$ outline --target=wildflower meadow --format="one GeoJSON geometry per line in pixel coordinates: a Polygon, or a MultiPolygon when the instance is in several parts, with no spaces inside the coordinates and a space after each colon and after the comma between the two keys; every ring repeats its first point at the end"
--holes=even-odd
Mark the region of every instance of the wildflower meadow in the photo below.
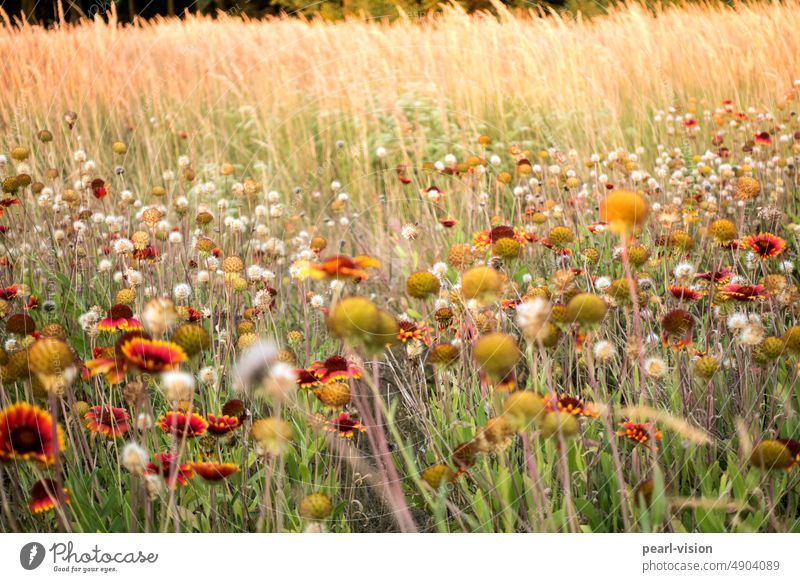
{"type": "Polygon", "coordinates": [[[44,27],[0,12],[0,526],[2,532],[800,532],[800,292],[798,274],[800,159],[800,3],[786,2],[615,7],[596,17],[534,9],[468,13],[455,4],[428,16],[328,19],[287,15],[262,19],[227,13],[117,22],[114,7],[86,19],[44,27]]]}

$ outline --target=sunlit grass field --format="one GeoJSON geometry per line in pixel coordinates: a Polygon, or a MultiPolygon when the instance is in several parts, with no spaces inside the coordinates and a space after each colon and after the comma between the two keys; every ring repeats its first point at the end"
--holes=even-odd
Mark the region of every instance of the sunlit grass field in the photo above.
{"type": "Polygon", "coordinates": [[[49,30],[6,22],[0,30],[0,318],[0,531],[449,532],[783,532],[800,530],[798,381],[800,291],[797,286],[798,105],[800,4],[792,2],[726,7],[697,4],[654,10],[632,5],[591,20],[554,14],[465,14],[455,9],[425,19],[321,21],[189,17],[121,26],[110,18],[49,30]]]}

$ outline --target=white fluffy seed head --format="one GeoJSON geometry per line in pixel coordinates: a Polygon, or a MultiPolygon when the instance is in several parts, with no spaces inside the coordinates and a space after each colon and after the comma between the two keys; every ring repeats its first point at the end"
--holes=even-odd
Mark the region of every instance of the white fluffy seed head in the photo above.
{"type": "Polygon", "coordinates": [[[122,449],[121,462],[127,471],[135,475],[144,475],[149,459],[148,452],[138,444],[134,442],[130,442],[122,449]]]}

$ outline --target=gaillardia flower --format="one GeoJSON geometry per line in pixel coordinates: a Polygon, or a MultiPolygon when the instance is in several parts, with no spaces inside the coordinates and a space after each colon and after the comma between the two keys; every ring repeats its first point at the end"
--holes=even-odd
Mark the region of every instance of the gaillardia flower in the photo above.
{"type": "Polygon", "coordinates": [[[122,382],[127,374],[129,365],[128,361],[122,353],[120,347],[133,338],[141,338],[146,337],[142,332],[134,331],[123,334],[112,347],[96,347],[93,351],[94,358],[84,362],[85,371],[83,376],[94,377],[100,374],[104,374],[106,381],[110,384],[116,384],[122,382]]]}
{"type": "Polygon", "coordinates": [[[31,491],[31,497],[28,504],[30,511],[35,514],[43,513],[55,509],[56,505],[66,505],[70,503],[69,493],[66,488],[59,489],[56,481],[52,479],[43,479],[36,482],[31,491]]]}
{"type": "Polygon", "coordinates": [[[479,266],[466,271],[461,278],[461,292],[465,299],[476,299],[481,302],[488,303],[494,300],[500,291],[503,284],[503,277],[498,271],[491,267],[487,266],[479,266]]]}
{"type": "Polygon", "coordinates": [[[429,336],[427,323],[424,322],[418,323],[408,320],[401,320],[399,323],[399,330],[398,338],[403,344],[410,340],[420,341],[426,345],[430,345],[431,341],[430,334],[429,336]]]}
{"type": "Polygon", "coordinates": [[[781,238],[769,233],[758,233],[760,234],[747,236],[740,241],[740,249],[748,249],[754,252],[762,259],[767,259],[778,256],[786,249],[786,242],[781,238]]]}
{"type": "Polygon", "coordinates": [[[132,331],[143,330],[143,324],[133,317],[133,312],[129,306],[121,304],[115,304],[109,311],[106,317],[101,320],[97,325],[97,329],[101,331],[111,332],[122,331],[132,331]]]}
{"type": "Polygon", "coordinates": [[[567,305],[566,319],[570,322],[576,322],[584,326],[589,327],[599,324],[604,318],[607,310],[607,306],[604,300],[595,294],[587,293],[580,293],[572,298],[567,305]]]}
{"type": "Polygon", "coordinates": [[[353,258],[342,255],[337,255],[326,259],[322,263],[316,264],[309,264],[303,274],[316,279],[332,278],[337,279],[346,278],[353,279],[357,281],[367,280],[369,276],[365,269],[372,268],[381,266],[379,260],[366,256],[357,256],[353,258]]]}
{"type": "Polygon", "coordinates": [[[560,396],[556,397],[552,395],[546,397],[544,403],[547,411],[555,411],[565,413],[574,416],[578,416],[592,418],[596,418],[599,414],[591,404],[585,404],[580,400],[562,393],[560,396]]]}
{"type": "Polygon", "coordinates": [[[183,349],[178,345],[168,341],[154,340],[143,337],[133,337],[120,346],[120,350],[129,364],[133,365],[146,372],[156,373],[171,370],[188,359],[183,349]]]}
{"type": "Polygon", "coordinates": [[[256,445],[256,449],[258,453],[267,456],[280,456],[294,438],[294,430],[291,424],[277,417],[261,418],[252,423],[250,434],[256,445]]]}
{"type": "Polygon", "coordinates": [[[240,426],[241,422],[239,418],[235,416],[231,416],[223,414],[219,415],[208,414],[207,418],[208,426],[207,431],[213,435],[220,436],[232,432],[240,426]]]}
{"type": "Polygon", "coordinates": [[[526,428],[543,415],[546,409],[544,399],[538,394],[529,390],[520,390],[509,395],[504,404],[503,414],[515,430],[521,430],[526,428]]]}
{"type": "Polygon", "coordinates": [[[761,285],[750,285],[728,284],[721,287],[720,294],[723,298],[742,302],[755,301],[759,299],[763,299],[767,297],[765,287],[761,285]]]}
{"type": "Polygon", "coordinates": [[[695,322],[694,318],[688,311],[681,309],[676,309],[667,313],[663,318],[661,323],[662,331],[662,340],[664,344],[676,348],[681,348],[691,344],[695,322]]]}
{"type": "Polygon", "coordinates": [[[428,356],[428,360],[431,364],[444,367],[448,367],[454,365],[458,360],[460,355],[460,351],[457,347],[450,343],[443,342],[435,345],[429,350],[428,356]]]}
{"type": "Polygon", "coordinates": [[[695,277],[701,279],[719,284],[725,284],[732,278],[733,274],[730,268],[726,267],[721,270],[695,274],[695,277]]]}
{"type": "Polygon", "coordinates": [[[59,338],[51,337],[45,337],[33,343],[28,351],[28,370],[33,374],[41,387],[48,392],[61,393],[67,386],[71,385],[78,373],[74,353],[68,344],[59,338]]]}
{"type": "Polygon", "coordinates": [[[235,464],[214,462],[197,462],[190,465],[194,472],[206,481],[213,482],[221,481],[237,473],[240,469],[235,464]]]}
{"type": "Polygon", "coordinates": [[[796,463],[800,463],[800,441],[793,439],[780,438],[776,439],[781,443],[788,449],[790,453],[794,458],[796,463]]]}
{"type": "Polygon", "coordinates": [[[296,370],[295,368],[296,382],[301,389],[311,389],[321,385],[319,378],[314,371],[301,368],[296,370]]]}
{"type": "Polygon", "coordinates": [[[178,484],[185,486],[194,475],[194,471],[191,464],[177,464],[177,455],[171,452],[162,452],[155,455],[155,462],[148,463],[147,470],[147,474],[157,474],[163,476],[167,481],[168,487],[173,488],[178,484]]]}
{"type": "Polygon", "coordinates": [[[698,300],[703,297],[703,292],[684,286],[672,285],[668,290],[672,296],[680,300],[692,302],[698,300]]]}
{"type": "Polygon", "coordinates": [[[314,391],[315,396],[328,408],[339,409],[349,403],[351,399],[351,392],[348,384],[340,382],[332,382],[323,385],[314,391]]]}
{"type": "Polygon", "coordinates": [[[18,402],[0,411],[0,461],[35,461],[44,465],[54,464],[56,449],[62,452],[65,448],[63,430],[58,425],[56,433],[57,442],[52,441],[52,428],[53,420],[49,413],[39,407],[22,402],[18,402]]]}
{"type": "Polygon", "coordinates": [[[163,432],[182,438],[192,438],[200,436],[205,433],[208,428],[209,424],[203,417],[196,413],[189,414],[180,410],[175,411],[169,411],[159,418],[159,425],[163,432]]]}
{"type": "Polygon", "coordinates": [[[621,424],[621,430],[616,433],[619,436],[627,438],[637,444],[645,444],[649,441],[654,440],[660,440],[662,437],[662,433],[650,424],[638,423],[627,421],[621,424]]]}
{"type": "Polygon", "coordinates": [[[128,421],[128,414],[124,409],[107,405],[103,406],[93,406],[83,417],[88,421],[86,425],[89,430],[96,433],[100,433],[110,438],[116,438],[125,434],[129,430],[128,421]]]}
{"type": "Polygon", "coordinates": [[[329,421],[325,428],[327,430],[331,432],[335,432],[340,436],[346,438],[352,438],[356,432],[366,432],[366,428],[357,420],[353,418],[343,411],[339,416],[329,421]]]}
{"type": "Polygon", "coordinates": [[[544,438],[562,438],[567,439],[576,436],[580,430],[580,425],[575,415],[557,411],[551,411],[544,415],[539,424],[540,435],[544,438]]]}
{"type": "Polygon", "coordinates": [[[735,197],[740,200],[750,200],[758,197],[762,189],[759,180],[749,176],[742,176],[736,181],[735,192],[735,197]]]}
{"type": "Polygon", "coordinates": [[[312,373],[323,383],[346,381],[351,378],[358,379],[362,377],[362,371],[358,366],[343,356],[338,355],[334,355],[323,361],[315,361],[308,367],[308,371],[312,373]]]}

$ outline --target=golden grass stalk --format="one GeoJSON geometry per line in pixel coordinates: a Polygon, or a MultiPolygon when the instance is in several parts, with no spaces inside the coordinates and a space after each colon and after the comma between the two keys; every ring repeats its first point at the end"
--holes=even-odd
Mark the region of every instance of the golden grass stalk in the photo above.
{"type": "MultiPolygon", "coordinates": [[[[501,122],[511,110],[548,141],[590,147],[600,143],[619,143],[650,134],[649,112],[693,97],[713,106],[726,99],[757,105],[772,105],[797,73],[800,63],[800,3],[793,1],[729,6],[696,4],[651,10],[635,5],[610,9],[609,16],[588,20],[562,15],[469,15],[454,9],[419,20],[402,18],[393,22],[349,20],[337,23],[286,18],[251,21],[223,15],[217,20],[192,14],[183,19],[157,19],[122,27],[114,19],[90,21],[49,30],[33,26],[0,26],[0,49],[6,58],[0,76],[0,122],[8,124],[22,116],[42,120],[70,109],[92,115],[92,132],[117,130],[169,112],[177,129],[215,128],[224,132],[223,116],[247,106],[260,130],[301,132],[322,111],[344,111],[369,126],[381,115],[412,123],[399,104],[423,100],[458,118],[459,124],[469,129],[483,123],[502,134],[514,129],[514,122],[501,122]],[[103,117],[101,111],[115,111],[114,120],[103,117]]],[[[459,134],[441,137],[458,141],[459,134]]]]}

